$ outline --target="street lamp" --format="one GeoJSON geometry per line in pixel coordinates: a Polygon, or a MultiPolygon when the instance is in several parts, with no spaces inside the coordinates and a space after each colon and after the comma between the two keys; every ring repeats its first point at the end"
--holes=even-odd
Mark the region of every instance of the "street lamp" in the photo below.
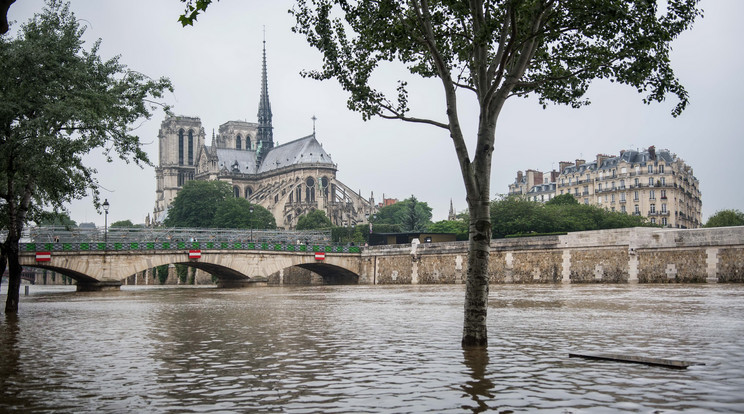
{"type": "Polygon", "coordinates": [[[102,206],[105,212],[105,239],[106,249],[107,247],[107,218],[110,205],[106,198],[102,206]]]}
{"type": "Polygon", "coordinates": [[[253,218],[254,208],[252,205],[249,207],[250,219],[250,242],[253,242],[253,218]]]}

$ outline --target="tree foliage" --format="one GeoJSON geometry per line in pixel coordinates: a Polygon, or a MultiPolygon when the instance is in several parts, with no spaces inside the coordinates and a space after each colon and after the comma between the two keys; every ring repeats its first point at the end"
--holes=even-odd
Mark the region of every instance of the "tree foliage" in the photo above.
{"type": "Polygon", "coordinates": [[[709,228],[712,227],[743,226],[744,226],[744,214],[740,210],[734,209],[725,209],[717,212],[708,219],[704,226],[709,228]]]}
{"type": "Polygon", "coordinates": [[[436,222],[429,225],[427,229],[428,232],[437,233],[452,233],[456,234],[456,239],[461,241],[468,240],[469,232],[468,221],[464,220],[444,220],[436,222]]]}
{"type": "Polygon", "coordinates": [[[381,232],[379,225],[385,225],[396,226],[397,231],[407,232],[412,231],[425,231],[431,222],[432,208],[425,202],[419,202],[413,194],[410,198],[403,200],[391,205],[382,207],[370,220],[377,229],[376,231],[381,232]]]}
{"type": "Polygon", "coordinates": [[[644,217],[630,215],[625,213],[608,211],[596,206],[578,204],[572,195],[554,197],[555,203],[548,202],[544,204],[516,196],[501,197],[493,201],[491,205],[491,218],[494,238],[500,238],[511,235],[518,235],[552,233],[647,226],[649,225],[644,217]],[[569,196],[574,202],[569,201],[569,196]]]}
{"type": "Polygon", "coordinates": [[[314,210],[306,214],[299,216],[298,219],[296,229],[299,230],[308,230],[327,229],[332,227],[332,223],[323,210],[314,210]]]}
{"type": "Polygon", "coordinates": [[[276,229],[276,224],[274,216],[265,208],[255,204],[251,204],[247,199],[234,197],[225,199],[219,203],[211,227],[216,228],[257,229],[276,229]]]}
{"type": "Polygon", "coordinates": [[[114,228],[131,228],[140,227],[136,225],[130,220],[128,218],[127,220],[123,220],[117,221],[112,223],[109,227],[114,228]]]}
{"type": "Polygon", "coordinates": [[[58,212],[53,211],[49,212],[42,212],[39,216],[36,223],[40,226],[62,226],[70,228],[77,227],[77,223],[69,217],[69,214],[65,212],[58,212]]]}
{"type": "Polygon", "coordinates": [[[64,203],[83,197],[90,191],[97,206],[100,202],[96,170],[85,165],[83,157],[93,150],[101,149],[109,160],[115,155],[127,162],[134,162],[137,166],[151,165],[138,137],[131,132],[134,123],[150,117],[159,106],[155,101],[172,87],[166,78],[154,80],[141,73],[127,69],[117,57],[104,61],[99,55],[100,40],[86,50],[82,37],[84,30],[67,5],[58,0],[48,0],[43,11],[22,26],[16,38],[0,36],[0,156],[0,208],[9,231],[1,253],[7,255],[10,268],[10,281],[6,312],[16,312],[20,279],[20,267],[17,262],[18,242],[24,224],[42,216],[45,209],[61,210],[64,203]]]}
{"type": "Polygon", "coordinates": [[[219,204],[228,199],[233,197],[233,191],[228,183],[220,181],[196,181],[192,180],[185,183],[172,202],[166,218],[164,224],[170,227],[185,227],[208,228],[212,226],[219,204]]]}

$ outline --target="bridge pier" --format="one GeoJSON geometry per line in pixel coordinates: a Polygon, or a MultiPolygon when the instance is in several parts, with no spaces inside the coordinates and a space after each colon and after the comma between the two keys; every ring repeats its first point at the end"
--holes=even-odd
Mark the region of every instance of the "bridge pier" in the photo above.
{"type": "Polygon", "coordinates": [[[79,292],[90,292],[107,291],[120,290],[121,282],[119,281],[104,281],[86,282],[82,282],[78,281],[76,290],[79,292]]]}

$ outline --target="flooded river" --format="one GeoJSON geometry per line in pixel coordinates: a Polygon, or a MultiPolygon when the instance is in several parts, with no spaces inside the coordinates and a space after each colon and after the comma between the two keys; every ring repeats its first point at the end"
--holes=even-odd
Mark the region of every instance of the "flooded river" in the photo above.
{"type": "Polygon", "coordinates": [[[460,347],[464,287],[448,286],[353,286],[277,287],[246,289],[123,287],[121,292],[75,293],[72,287],[30,286],[30,296],[22,296],[19,317],[0,316],[0,412],[297,412],[415,412],[498,412],[601,413],[744,412],[744,285],[682,285],[492,286],[489,310],[489,346],[487,352],[465,353],[460,347]],[[686,370],[568,358],[568,352],[603,352],[703,362],[686,370]]]}

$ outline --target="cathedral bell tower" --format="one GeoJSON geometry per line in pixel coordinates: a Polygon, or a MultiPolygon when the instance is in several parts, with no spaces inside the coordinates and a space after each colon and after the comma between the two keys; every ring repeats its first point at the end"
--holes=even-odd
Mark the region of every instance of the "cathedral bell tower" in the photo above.
{"type": "Polygon", "coordinates": [[[268,93],[265,38],[263,41],[263,57],[260,101],[258,109],[258,127],[256,140],[257,144],[257,150],[256,159],[257,169],[259,168],[267,151],[271,149],[274,145],[273,138],[272,113],[268,93]]]}

